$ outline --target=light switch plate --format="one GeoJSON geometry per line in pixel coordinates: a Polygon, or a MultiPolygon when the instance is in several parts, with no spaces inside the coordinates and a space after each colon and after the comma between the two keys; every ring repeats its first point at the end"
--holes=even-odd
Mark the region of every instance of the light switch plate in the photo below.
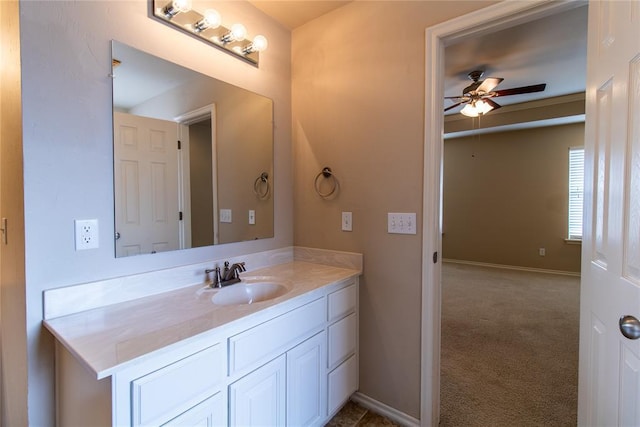
{"type": "Polygon", "coordinates": [[[342,231],[352,231],[352,212],[342,212],[342,231]]]}
{"type": "Polygon", "coordinates": [[[416,213],[388,213],[388,233],[393,234],[417,234],[416,229],[416,213]]]}
{"type": "Polygon", "coordinates": [[[220,222],[223,223],[232,223],[232,210],[230,209],[220,209],[220,222]]]}

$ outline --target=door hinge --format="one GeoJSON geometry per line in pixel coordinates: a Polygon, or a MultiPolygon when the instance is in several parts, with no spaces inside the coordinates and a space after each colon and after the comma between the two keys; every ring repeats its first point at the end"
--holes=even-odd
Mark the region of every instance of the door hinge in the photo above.
{"type": "Polygon", "coordinates": [[[178,150],[181,150],[181,142],[179,139],[177,142],[178,148],[178,150]]]}
{"type": "Polygon", "coordinates": [[[183,214],[180,210],[179,215],[179,221],[182,221],[183,219],[183,214]]]}
{"type": "Polygon", "coordinates": [[[7,244],[8,244],[7,234],[8,234],[7,222],[7,218],[2,218],[0,221],[0,230],[2,235],[1,238],[2,243],[7,244]]]}
{"type": "Polygon", "coordinates": [[[438,259],[438,254],[439,253],[435,252],[433,254],[433,262],[434,264],[437,263],[438,259]]]}

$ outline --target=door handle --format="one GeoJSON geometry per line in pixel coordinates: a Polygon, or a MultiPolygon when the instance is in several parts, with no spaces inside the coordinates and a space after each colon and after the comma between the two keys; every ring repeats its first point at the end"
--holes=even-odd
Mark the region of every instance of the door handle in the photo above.
{"type": "Polygon", "coordinates": [[[625,315],[620,318],[619,323],[620,330],[622,334],[627,338],[633,340],[640,338],[640,321],[633,316],[629,315],[625,315]]]}

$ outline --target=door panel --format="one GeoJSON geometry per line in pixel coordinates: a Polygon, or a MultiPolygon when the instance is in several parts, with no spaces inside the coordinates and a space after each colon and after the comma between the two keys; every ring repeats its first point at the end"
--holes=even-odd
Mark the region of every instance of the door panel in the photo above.
{"type": "Polygon", "coordinates": [[[582,276],[579,397],[578,425],[640,425],[640,340],[632,340],[622,336],[618,322],[622,315],[640,316],[640,129],[640,27],[637,1],[591,1],[589,5],[589,26],[586,135],[585,142],[585,205],[582,276]]]}
{"type": "Polygon", "coordinates": [[[116,231],[119,237],[116,241],[116,256],[123,256],[179,249],[178,166],[177,133],[178,128],[177,123],[121,113],[114,113],[114,187],[114,191],[118,208],[116,212],[116,231]]]}

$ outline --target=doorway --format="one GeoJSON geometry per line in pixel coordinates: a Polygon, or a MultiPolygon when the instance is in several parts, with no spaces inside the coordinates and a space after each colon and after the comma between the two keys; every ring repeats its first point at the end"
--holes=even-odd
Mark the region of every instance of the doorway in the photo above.
{"type": "Polygon", "coordinates": [[[179,207],[183,219],[180,224],[180,238],[181,248],[188,248],[219,244],[219,224],[217,166],[217,123],[216,104],[210,104],[184,114],[174,119],[178,124],[178,137],[181,142],[178,155],[179,171],[179,207]]]}
{"type": "Polygon", "coordinates": [[[442,134],[443,126],[443,96],[445,47],[467,39],[484,35],[568,10],[575,7],[584,6],[584,3],[573,3],[549,4],[541,2],[529,2],[525,4],[506,4],[502,3],[427,29],[426,40],[426,98],[423,222],[424,226],[423,243],[422,328],[421,367],[421,419],[424,424],[437,425],[440,417],[439,411],[440,405],[440,366],[441,288],[442,266],[437,262],[442,253],[442,170],[443,148],[442,134]]]}

